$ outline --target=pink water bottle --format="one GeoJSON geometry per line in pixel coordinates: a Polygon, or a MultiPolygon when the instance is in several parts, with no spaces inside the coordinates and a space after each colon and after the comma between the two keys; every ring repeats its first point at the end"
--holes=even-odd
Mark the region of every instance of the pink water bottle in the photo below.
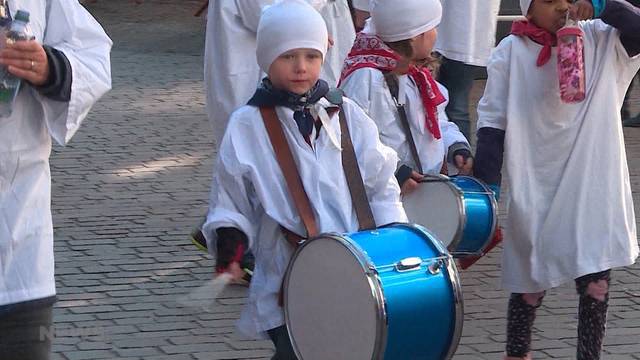
{"type": "Polygon", "coordinates": [[[584,34],[575,21],[568,19],[564,27],[557,31],[558,46],[557,51],[557,67],[561,100],[567,103],[575,103],[585,100],[585,77],[583,46],[583,38],[584,34]]]}

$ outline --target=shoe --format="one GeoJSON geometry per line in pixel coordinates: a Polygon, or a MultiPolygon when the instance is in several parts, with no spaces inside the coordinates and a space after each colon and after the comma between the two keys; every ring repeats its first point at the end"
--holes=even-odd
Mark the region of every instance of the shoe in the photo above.
{"type": "Polygon", "coordinates": [[[200,250],[208,253],[206,238],[204,236],[200,228],[201,227],[198,227],[193,230],[190,234],[190,241],[200,250]]]}
{"type": "Polygon", "coordinates": [[[634,117],[623,120],[623,126],[626,127],[640,127],[640,114],[639,114],[634,117]]]}

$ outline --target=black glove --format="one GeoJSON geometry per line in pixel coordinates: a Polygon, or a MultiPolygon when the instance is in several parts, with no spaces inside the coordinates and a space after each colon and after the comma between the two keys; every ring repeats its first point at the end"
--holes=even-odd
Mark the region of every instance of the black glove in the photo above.
{"type": "Polygon", "coordinates": [[[459,149],[455,151],[454,150],[453,156],[454,160],[456,156],[460,155],[462,156],[464,161],[466,162],[467,160],[468,159],[473,157],[471,152],[467,149],[459,149]]]}
{"type": "Polygon", "coordinates": [[[406,165],[401,165],[396,171],[395,176],[397,180],[400,187],[402,187],[405,182],[411,178],[411,173],[412,175],[413,170],[412,168],[406,165]]]}
{"type": "Polygon", "coordinates": [[[245,251],[248,247],[248,239],[245,233],[236,228],[230,227],[223,227],[216,230],[218,238],[216,244],[216,272],[221,273],[226,271],[226,270],[232,262],[239,262],[241,261],[245,251]]]}

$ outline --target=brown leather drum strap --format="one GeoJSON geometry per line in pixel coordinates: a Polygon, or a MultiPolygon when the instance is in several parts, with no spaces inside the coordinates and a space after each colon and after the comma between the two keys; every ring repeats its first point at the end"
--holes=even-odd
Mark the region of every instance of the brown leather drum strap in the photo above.
{"type": "Polygon", "coordinates": [[[345,118],[344,111],[341,106],[339,113],[339,119],[341,130],[342,164],[344,172],[349,189],[353,206],[355,210],[359,225],[359,230],[369,230],[377,228],[375,222],[370,206],[359,167],[357,161],[348,126],[345,118]]]}
{"type": "Polygon", "coordinates": [[[399,87],[398,80],[394,73],[388,72],[383,75],[389,88],[399,114],[401,123],[414,161],[417,167],[417,171],[421,174],[423,174],[423,170],[414,139],[413,138],[407,114],[404,105],[399,103],[398,99],[399,93],[399,87]]]}
{"type": "MultiPolygon", "coordinates": [[[[292,153],[283,131],[282,126],[273,107],[260,107],[260,112],[266,129],[274,150],[276,157],[278,163],[284,176],[289,191],[293,199],[296,208],[306,229],[308,238],[318,235],[318,229],[311,205],[308,197],[305,191],[296,165],[294,161],[292,153]]],[[[298,246],[298,243],[293,244],[294,248],[298,246]]],[[[290,241],[290,237],[285,237],[290,241]]]]}

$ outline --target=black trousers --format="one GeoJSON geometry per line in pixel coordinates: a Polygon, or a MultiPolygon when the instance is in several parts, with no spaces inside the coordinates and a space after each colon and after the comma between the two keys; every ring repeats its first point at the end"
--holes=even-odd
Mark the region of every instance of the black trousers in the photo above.
{"type": "Polygon", "coordinates": [[[295,354],[285,325],[269,330],[268,329],[268,334],[275,346],[275,353],[271,360],[298,360],[295,354]]]}
{"type": "Polygon", "coordinates": [[[0,307],[0,351],[0,359],[5,360],[46,360],[50,359],[51,347],[52,339],[54,332],[52,328],[52,310],[55,297],[54,298],[32,301],[25,303],[0,307]]]}

